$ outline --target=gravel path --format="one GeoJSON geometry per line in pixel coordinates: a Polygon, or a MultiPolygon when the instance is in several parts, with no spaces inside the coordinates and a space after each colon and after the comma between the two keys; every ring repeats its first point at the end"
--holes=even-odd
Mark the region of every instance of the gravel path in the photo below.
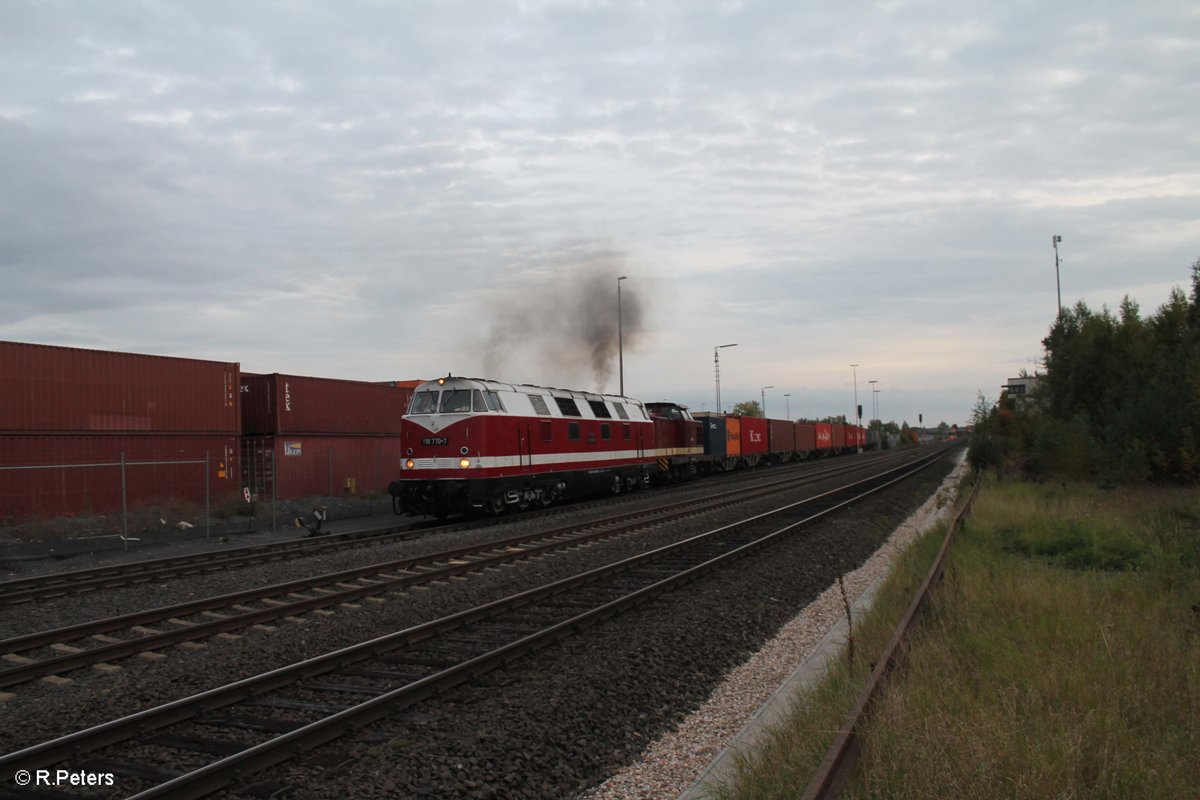
{"type": "MultiPolygon", "coordinates": [[[[844,617],[843,599],[839,587],[831,585],[746,662],[734,670],[701,707],[689,715],[678,728],[649,746],[638,763],[619,772],[587,796],[588,800],[626,800],[630,798],[671,798],[685,791],[791,674],[812,655],[829,630],[844,617]]],[[[955,487],[967,469],[964,452],[953,472],[947,476],[938,492],[907,518],[863,565],[845,575],[844,583],[849,603],[853,604],[873,582],[888,572],[894,559],[922,533],[949,515],[955,502],[955,487]]]]}

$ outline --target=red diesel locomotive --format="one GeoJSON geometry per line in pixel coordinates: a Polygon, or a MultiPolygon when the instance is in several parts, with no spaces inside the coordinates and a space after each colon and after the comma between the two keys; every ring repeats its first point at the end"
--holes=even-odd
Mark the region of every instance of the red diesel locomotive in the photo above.
{"type": "Polygon", "coordinates": [[[656,464],[654,424],[641,401],[619,396],[449,376],[416,387],[402,430],[403,450],[401,478],[388,486],[396,511],[441,517],[483,511],[494,513],[603,492],[619,493],[647,486],[656,464]]]}
{"type": "Polygon", "coordinates": [[[440,517],[484,511],[493,513],[601,493],[622,493],[646,487],[654,480],[663,481],[749,466],[851,451],[866,441],[862,429],[852,425],[795,422],[713,414],[691,415],[686,407],[667,402],[645,403],[627,397],[475,379],[449,377],[417,386],[402,428],[401,478],[388,486],[396,512],[440,517]]]}

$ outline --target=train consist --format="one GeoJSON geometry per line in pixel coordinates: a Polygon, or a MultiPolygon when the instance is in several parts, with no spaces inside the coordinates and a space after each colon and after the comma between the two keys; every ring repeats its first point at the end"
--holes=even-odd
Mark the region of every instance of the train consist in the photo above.
{"type": "Polygon", "coordinates": [[[449,376],[417,386],[402,428],[401,478],[388,485],[395,512],[440,517],[549,505],[564,499],[603,493],[621,493],[648,487],[654,483],[764,463],[774,463],[856,450],[868,445],[865,429],[852,425],[795,422],[714,414],[691,415],[685,407],[671,403],[645,403],[628,397],[449,376]]]}

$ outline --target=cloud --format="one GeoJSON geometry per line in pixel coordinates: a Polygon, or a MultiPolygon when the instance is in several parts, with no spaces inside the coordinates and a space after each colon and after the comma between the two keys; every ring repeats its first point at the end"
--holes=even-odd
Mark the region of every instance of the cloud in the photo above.
{"type": "MultiPolygon", "coordinates": [[[[1109,297],[1125,288],[1150,308],[1162,287],[1185,281],[1200,238],[1200,155],[1193,75],[1200,74],[1199,19],[1188,3],[1029,6],[908,2],[842,9],[779,2],[696,4],[446,3],[414,10],[389,4],[215,3],[57,9],[27,2],[0,7],[0,210],[6,222],[0,233],[0,336],[253,361],[256,368],[373,379],[439,374],[454,364],[485,366],[483,297],[506,296],[515,319],[558,296],[521,296],[521,281],[595,262],[634,276],[626,287],[647,300],[646,336],[626,370],[626,385],[706,397],[714,338],[744,342],[730,360],[729,387],[790,384],[841,397],[844,363],[870,364],[899,401],[905,384],[945,394],[963,422],[975,398],[961,387],[997,385],[1038,347],[1055,305],[1050,234],[1063,234],[1063,298],[1109,297]]],[[[498,378],[563,384],[577,376],[534,351],[511,360],[498,378]]]]}

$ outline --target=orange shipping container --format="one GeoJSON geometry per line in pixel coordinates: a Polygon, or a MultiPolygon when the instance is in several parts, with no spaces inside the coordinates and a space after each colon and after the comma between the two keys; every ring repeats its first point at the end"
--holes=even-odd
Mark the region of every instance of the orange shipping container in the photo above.
{"type": "Polygon", "coordinates": [[[726,447],[726,457],[737,457],[742,454],[741,445],[741,417],[730,416],[725,419],[726,447]]]}

